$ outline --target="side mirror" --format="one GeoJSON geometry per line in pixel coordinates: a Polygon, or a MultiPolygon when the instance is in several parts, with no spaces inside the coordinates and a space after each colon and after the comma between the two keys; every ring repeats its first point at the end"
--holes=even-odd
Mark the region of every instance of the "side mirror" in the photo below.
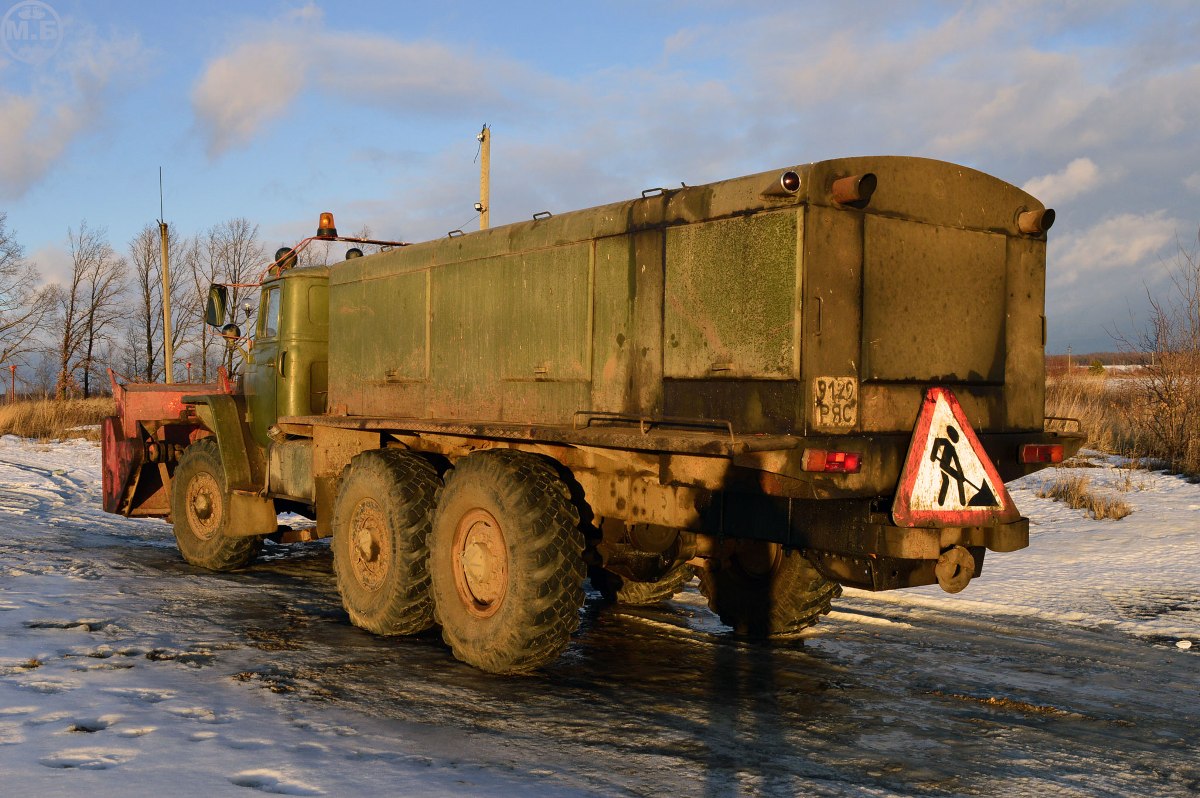
{"type": "Polygon", "coordinates": [[[238,340],[241,336],[240,328],[234,323],[224,325],[220,329],[220,334],[225,340],[227,345],[231,347],[236,345],[238,340]]]}
{"type": "Polygon", "coordinates": [[[222,327],[225,323],[228,300],[228,291],[226,286],[214,284],[210,288],[208,296],[205,318],[206,324],[216,327],[222,327]]]}

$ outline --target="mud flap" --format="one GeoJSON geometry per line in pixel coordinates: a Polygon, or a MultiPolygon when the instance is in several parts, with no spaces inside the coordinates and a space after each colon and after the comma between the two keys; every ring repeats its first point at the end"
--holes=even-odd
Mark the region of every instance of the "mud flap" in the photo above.
{"type": "Polygon", "coordinates": [[[231,492],[230,501],[230,514],[229,533],[235,536],[259,536],[273,534],[278,530],[278,523],[274,501],[255,494],[236,490],[231,492]]]}

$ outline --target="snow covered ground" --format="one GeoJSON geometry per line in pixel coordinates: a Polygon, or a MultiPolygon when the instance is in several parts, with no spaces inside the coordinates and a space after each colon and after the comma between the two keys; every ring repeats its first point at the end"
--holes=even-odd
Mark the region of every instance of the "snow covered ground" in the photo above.
{"type": "Polygon", "coordinates": [[[1029,550],[986,558],[983,577],[955,597],[932,588],[878,594],[850,591],[802,641],[768,647],[744,645],[721,630],[693,586],[669,605],[634,612],[585,605],[580,633],[563,658],[541,674],[517,679],[490,678],[454,661],[436,637],[382,641],[349,626],[338,606],[325,543],[278,547],[244,573],[213,575],[181,562],[166,524],[107,516],[99,508],[99,449],[83,440],[46,445],[7,437],[0,439],[0,795],[457,795],[904,795],[908,794],[1189,795],[1200,789],[1200,487],[1166,474],[1117,468],[1098,457],[1085,473],[1099,490],[1119,492],[1135,511],[1122,521],[1100,521],[1034,494],[1050,470],[1009,486],[1018,505],[1034,522],[1029,550]]]}

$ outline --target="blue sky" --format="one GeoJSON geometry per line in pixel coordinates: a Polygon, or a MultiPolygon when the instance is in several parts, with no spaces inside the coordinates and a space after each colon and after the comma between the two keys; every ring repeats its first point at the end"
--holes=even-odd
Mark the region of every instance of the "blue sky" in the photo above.
{"type": "Polygon", "coordinates": [[[0,210],[48,279],[62,272],[67,226],[105,226],[118,250],[158,214],[158,167],[164,168],[166,219],[187,235],[237,215],[256,221],[269,248],[310,234],[318,212],[332,209],[346,232],[369,225],[377,236],[419,240],[471,227],[477,193],[476,134],[484,121],[493,125],[492,224],[636,196],[645,187],[703,182],[841,155],[910,154],[961,162],[1030,189],[1060,213],[1051,235],[1048,308],[1051,351],[1113,349],[1110,329],[1131,330],[1129,312],[1142,313],[1146,285],[1157,291],[1179,247],[1195,245],[1200,213],[1200,6],[1192,2],[877,2],[337,3],[94,3],[51,0],[62,25],[58,48],[36,52],[31,64],[0,48],[0,210]]]}

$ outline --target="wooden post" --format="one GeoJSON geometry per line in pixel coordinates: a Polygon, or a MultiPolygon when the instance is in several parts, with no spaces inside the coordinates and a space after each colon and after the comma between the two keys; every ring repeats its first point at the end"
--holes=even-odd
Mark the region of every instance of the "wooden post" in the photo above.
{"type": "Polygon", "coordinates": [[[11,378],[11,393],[10,404],[15,404],[16,400],[15,383],[15,374],[17,366],[14,363],[9,366],[11,378]]]}
{"type": "Polygon", "coordinates": [[[480,164],[481,168],[480,187],[480,230],[489,229],[490,199],[490,128],[485,124],[477,137],[480,143],[480,164]]]}
{"type": "Polygon", "coordinates": [[[174,383],[173,376],[173,351],[171,317],[170,300],[170,280],[168,246],[168,225],[160,219],[161,255],[163,291],[162,305],[163,305],[165,379],[167,384],[174,383]]]}

